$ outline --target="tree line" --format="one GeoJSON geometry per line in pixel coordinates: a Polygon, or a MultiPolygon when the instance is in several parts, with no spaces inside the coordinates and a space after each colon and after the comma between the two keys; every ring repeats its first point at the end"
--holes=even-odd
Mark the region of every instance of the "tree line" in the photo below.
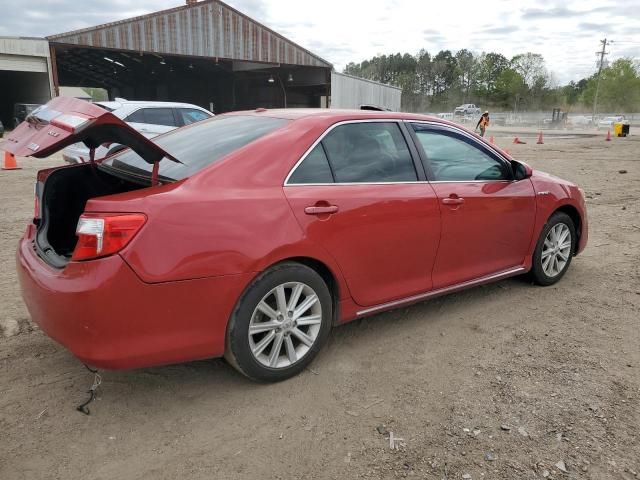
{"type": "MultiPolygon", "coordinates": [[[[455,106],[465,103],[474,103],[488,109],[517,112],[549,110],[556,107],[571,111],[591,112],[597,84],[597,71],[590,77],[559,86],[547,68],[542,55],[529,52],[517,55],[509,59],[499,53],[493,52],[477,54],[466,49],[455,52],[443,50],[434,55],[423,49],[416,55],[398,53],[389,55],[380,55],[359,63],[350,63],[344,68],[344,73],[400,87],[403,91],[402,109],[406,111],[423,112],[452,111],[455,106]]],[[[602,70],[598,95],[598,111],[629,113],[640,111],[640,65],[632,59],[624,58],[617,60],[602,70]]]]}

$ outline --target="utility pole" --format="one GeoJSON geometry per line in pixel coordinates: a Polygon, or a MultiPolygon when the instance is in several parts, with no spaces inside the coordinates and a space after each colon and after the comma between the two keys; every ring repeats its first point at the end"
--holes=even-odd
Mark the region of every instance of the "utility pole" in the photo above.
{"type": "Polygon", "coordinates": [[[605,48],[612,42],[608,42],[606,38],[600,41],[602,45],[602,50],[595,53],[600,56],[599,61],[599,65],[597,77],[597,81],[593,110],[592,121],[595,126],[595,122],[596,124],[597,107],[599,91],[601,75],[602,70],[604,66],[604,58],[608,53],[605,48]]]}

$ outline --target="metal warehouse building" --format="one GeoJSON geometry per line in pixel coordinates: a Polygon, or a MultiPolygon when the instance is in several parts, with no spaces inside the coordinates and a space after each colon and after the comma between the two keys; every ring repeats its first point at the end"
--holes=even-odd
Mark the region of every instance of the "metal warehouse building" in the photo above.
{"type": "MultiPolygon", "coordinates": [[[[50,67],[50,90],[59,95],[59,86],[88,86],[106,88],[111,98],[122,97],[132,100],[182,101],[200,105],[217,113],[241,109],[285,107],[353,107],[360,99],[353,93],[362,94],[361,105],[374,103],[395,110],[400,108],[399,92],[395,88],[353,78],[333,77],[339,81],[332,90],[332,67],[330,63],[218,0],[187,0],[186,5],[142,16],[48,37],[38,51],[50,67]],[[370,99],[384,100],[375,103],[370,99]]],[[[19,96],[11,95],[14,102],[28,102],[19,96]]]]}
{"type": "Polygon", "coordinates": [[[12,37],[0,37],[0,119],[7,128],[13,127],[14,107],[15,103],[39,104],[48,101],[54,93],[51,72],[52,72],[49,46],[47,41],[43,39],[12,37]]]}

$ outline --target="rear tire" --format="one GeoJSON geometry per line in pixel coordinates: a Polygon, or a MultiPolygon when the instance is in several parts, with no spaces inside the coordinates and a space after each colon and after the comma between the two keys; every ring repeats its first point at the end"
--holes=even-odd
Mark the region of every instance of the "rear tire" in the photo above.
{"type": "Polygon", "coordinates": [[[326,341],[331,328],[333,315],[331,294],[322,277],[311,268],[297,263],[288,262],[277,265],[262,273],[242,295],[232,315],[227,330],[225,358],[240,373],[254,380],[269,382],[281,381],[296,375],[309,365],[326,341]]]}
{"type": "Polygon", "coordinates": [[[562,212],[555,212],[549,219],[543,228],[535,250],[533,256],[530,276],[535,283],[542,286],[549,286],[555,284],[564,276],[570,265],[575,251],[576,239],[576,229],[574,223],[568,215],[562,212]]]}

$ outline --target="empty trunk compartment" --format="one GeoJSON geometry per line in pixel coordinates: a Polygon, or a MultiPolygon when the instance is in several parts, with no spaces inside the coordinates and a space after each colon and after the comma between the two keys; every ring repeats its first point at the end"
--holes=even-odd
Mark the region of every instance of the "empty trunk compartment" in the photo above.
{"type": "Polygon", "coordinates": [[[39,223],[35,241],[36,250],[41,258],[50,265],[57,268],[63,268],[70,259],[77,243],[76,228],[79,218],[84,211],[87,201],[92,198],[115,194],[149,187],[148,183],[144,185],[109,174],[94,164],[85,164],[59,168],[51,173],[46,179],[39,200],[41,207],[41,219],[39,223]]]}

